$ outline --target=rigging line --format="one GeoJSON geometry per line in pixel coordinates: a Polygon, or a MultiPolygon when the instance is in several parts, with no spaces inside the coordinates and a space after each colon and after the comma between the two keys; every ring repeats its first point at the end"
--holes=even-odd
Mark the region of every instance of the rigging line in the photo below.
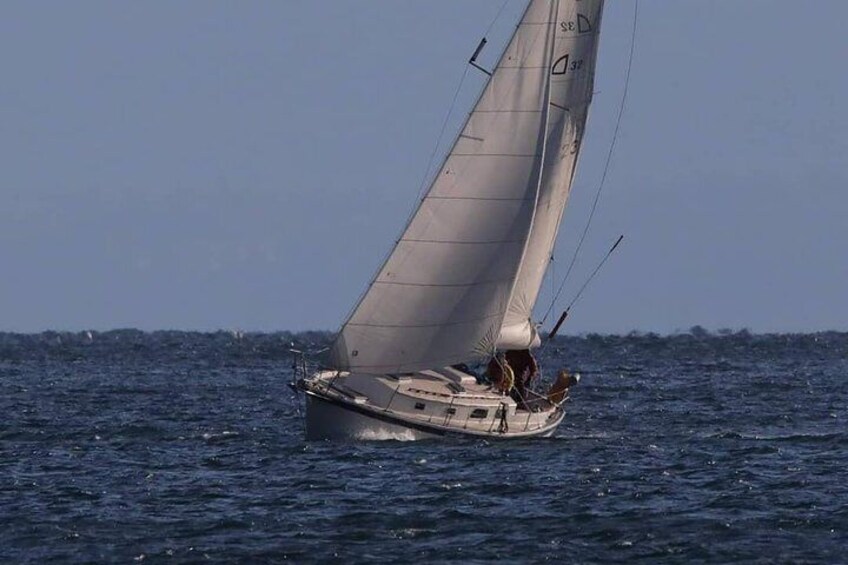
{"type": "Polygon", "coordinates": [[[628,95],[637,33],[639,0],[634,1],[634,15],[629,56],[624,87],[612,141],[607,156],[601,180],[593,202],[589,216],[578,243],[562,281],[551,303],[542,320],[543,325],[553,310],[572,271],[586,238],[598,205],[601,194],[605,185],[621,126],[624,111],[628,95]]]}
{"type": "Polygon", "coordinates": [[[469,71],[468,67],[466,64],[461,78],[457,86],[447,113],[445,117],[442,125],[435,145],[430,156],[413,205],[415,207],[426,187],[428,179],[431,175],[431,170],[439,149],[442,143],[443,138],[457,101],[469,71]]]}
{"type": "Polygon", "coordinates": [[[582,286],[571,302],[567,306],[566,310],[570,310],[571,308],[581,296],[585,290],[595,277],[617,248],[624,238],[622,234],[615,243],[582,286]]]}
{"type": "MultiPolygon", "coordinates": [[[[463,73],[455,91],[449,108],[442,125],[434,148],[430,156],[413,205],[413,211],[416,204],[421,198],[423,192],[432,173],[432,168],[440,147],[444,138],[445,133],[465,81],[469,72],[469,65],[464,65],[463,73]]],[[[494,18],[484,32],[484,37],[489,34],[500,17],[510,0],[504,0],[504,1],[494,18]]]]}
{"type": "Polygon", "coordinates": [[[504,0],[504,1],[492,21],[489,25],[484,34],[484,36],[489,34],[498,20],[499,20],[510,0],[504,0]]]}
{"type": "Polygon", "coordinates": [[[540,346],[540,351],[544,350],[547,345],[553,338],[570,313],[571,309],[608,260],[624,239],[624,235],[621,235],[607,253],[588,278],[581,287],[576,295],[570,302],[553,328],[550,332],[546,341],[540,346]]]}

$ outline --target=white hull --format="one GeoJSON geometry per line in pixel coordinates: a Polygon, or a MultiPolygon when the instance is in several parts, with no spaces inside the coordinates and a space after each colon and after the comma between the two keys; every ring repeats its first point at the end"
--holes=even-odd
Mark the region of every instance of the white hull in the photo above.
{"type": "Polygon", "coordinates": [[[488,439],[515,439],[551,436],[565,416],[562,408],[540,397],[533,403],[533,408],[518,408],[512,399],[501,395],[487,386],[464,380],[461,387],[440,373],[429,371],[424,374],[399,379],[395,377],[321,373],[298,384],[306,395],[306,437],[310,440],[384,440],[411,441],[449,436],[488,439]]]}
{"type": "Polygon", "coordinates": [[[410,428],[405,425],[397,424],[382,420],[333,404],[307,393],[306,402],[306,439],[311,440],[332,440],[365,441],[391,440],[400,441],[413,441],[425,439],[433,439],[441,436],[410,428]]]}

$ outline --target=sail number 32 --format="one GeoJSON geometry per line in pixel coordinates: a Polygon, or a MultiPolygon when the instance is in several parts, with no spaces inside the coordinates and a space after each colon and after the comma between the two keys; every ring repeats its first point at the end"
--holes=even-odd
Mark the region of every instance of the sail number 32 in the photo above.
{"type": "Polygon", "coordinates": [[[593,27],[589,18],[583,14],[577,14],[577,17],[576,21],[564,21],[560,22],[560,30],[564,33],[574,32],[582,34],[583,33],[587,33],[593,31],[593,27]]]}

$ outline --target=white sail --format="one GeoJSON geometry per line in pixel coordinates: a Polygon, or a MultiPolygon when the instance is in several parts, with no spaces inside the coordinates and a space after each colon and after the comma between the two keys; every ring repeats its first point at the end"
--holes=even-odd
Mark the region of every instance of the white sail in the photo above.
{"type": "Polygon", "coordinates": [[[556,55],[551,77],[551,108],[537,205],[530,236],[498,342],[500,349],[520,349],[538,345],[538,337],[531,317],[555,243],[560,223],[570,192],[593,93],[599,34],[604,0],[560,1],[556,28],[555,51],[556,55]]]}
{"type": "Polygon", "coordinates": [[[340,369],[375,373],[405,372],[442,366],[491,355],[498,343],[503,323],[509,326],[522,317],[525,309],[515,308],[519,294],[534,302],[539,286],[533,292],[536,270],[522,268],[522,260],[538,262],[536,248],[539,240],[547,249],[549,237],[556,237],[551,221],[540,217],[555,216],[554,224],[558,223],[564,201],[561,190],[555,190],[554,182],[569,181],[574,159],[554,159],[559,154],[559,140],[579,139],[586,113],[576,105],[576,92],[583,88],[582,102],[588,106],[592,80],[572,81],[570,71],[561,74],[555,63],[574,49],[573,59],[562,62],[570,69],[579,56],[586,66],[585,76],[590,77],[594,68],[595,41],[569,34],[569,22],[561,21],[557,15],[587,13],[597,23],[601,0],[532,0],[507,48],[447,159],[400,239],[363,298],[342,329],[333,348],[334,365],[340,369]],[[584,119],[574,120],[566,116],[570,104],[584,119]],[[559,211],[537,215],[537,204],[559,211]],[[557,172],[540,175],[545,167],[554,167],[557,172]]]}

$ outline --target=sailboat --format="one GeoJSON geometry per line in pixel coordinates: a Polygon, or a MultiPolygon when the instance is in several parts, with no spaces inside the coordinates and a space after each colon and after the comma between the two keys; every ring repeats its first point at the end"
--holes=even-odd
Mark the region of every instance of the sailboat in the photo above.
{"type": "Polygon", "coordinates": [[[532,317],[573,181],[593,92],[603,0],[530,0],[495,68],[488,70],[476,63],[485,38],[468,62],[490,76],[441,167],[393,249],[337,335],[329,353],[328,368],[302,374],[295,385],[306,397],[306,433],[308,439],[420,439],[451,435],[501,439],[551,436],[564,418],[568,382],[543,395],[528,388],[520,399],[501,382],[488,381],[468,367],[481,363],[504,367],[504,353],[527,355],[542,342],[532,317]]]}

